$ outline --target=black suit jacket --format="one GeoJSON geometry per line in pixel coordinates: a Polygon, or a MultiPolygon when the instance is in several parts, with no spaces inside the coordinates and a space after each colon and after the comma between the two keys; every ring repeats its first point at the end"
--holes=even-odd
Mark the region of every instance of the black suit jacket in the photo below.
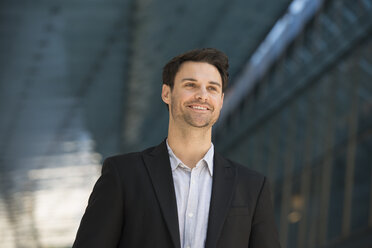
{"type": "MultiPolygon", "coordinates": [[[[73,248],[106,248],[117,247],[144,248],[149,247],[154,248],[180,248],[180,239],[176,200],[170,163],[166,143],[162,142],[159,146],[148,149],[142,152],[116,156],[108,158],[104,161],[101,176],[95,185],[79,228],[73,248]]],[[[275,225],[268,183],[265,177],[225,158],[215,152],[212,191],[206,242],[205,248],[238,248],[242,247],[259,248],[275,248],[280,247],[275,225]]]]}

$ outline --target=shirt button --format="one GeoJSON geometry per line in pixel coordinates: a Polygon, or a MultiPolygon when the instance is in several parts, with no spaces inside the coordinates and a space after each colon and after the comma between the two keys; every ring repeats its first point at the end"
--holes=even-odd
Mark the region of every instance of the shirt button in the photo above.
{"type": "Polygon", "coordinates": [[[188,248],[190,248],[190,246],[185,247],[188,248]]]}
{"type": "Polygon", "coordinates": [[[189,213],[188,215],[191,219],[193,217],[193,213],[189,213]]]}

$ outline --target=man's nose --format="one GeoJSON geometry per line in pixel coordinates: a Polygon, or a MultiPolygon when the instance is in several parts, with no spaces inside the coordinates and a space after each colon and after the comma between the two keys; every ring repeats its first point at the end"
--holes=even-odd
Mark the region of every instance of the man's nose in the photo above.
{"type": "Polygon", "coordinates": [[[208,98],[208,92],[206,88],[202,87],[201,86],[197,92],[196,97],[196,98],[203,101],[204,103],[208,98]]]}

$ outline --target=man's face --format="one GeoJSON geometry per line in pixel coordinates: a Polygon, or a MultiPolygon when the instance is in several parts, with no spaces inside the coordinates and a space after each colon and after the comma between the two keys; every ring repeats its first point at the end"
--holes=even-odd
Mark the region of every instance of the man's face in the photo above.
{"type": "Polygon", "coordinates": [[[170,121],[172,121],[178,125],[197,127],[197,128],[210,127],[216,122],[219,116],[223,103],[224,94],[222,92],[222,78],[217,68],[209,63],[203,62],[197,62],[187,61],[181,65],[175,77],[173,89],[164,84],[162,90],[162,98],[164,102],[168,104],[170,113],[170,121]]]}

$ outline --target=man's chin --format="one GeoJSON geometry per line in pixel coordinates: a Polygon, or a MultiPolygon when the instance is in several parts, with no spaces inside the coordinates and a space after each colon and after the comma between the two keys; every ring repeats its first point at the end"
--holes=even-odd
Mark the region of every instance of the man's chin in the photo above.
{"type": "Polygon", "coordinates": [[[207,128],[211,126],[211,122],[209,121],[200,121],[190,120],[185,121],[191,126],[197,128],[207,128]]]}
{"type": "Polygon", "coordinates": [[[194,124],[195,125],[190,125],[196,128],[200,128],[200,129],[209,127],[209,124],[202,125],[198,125],[194,124]]]}

